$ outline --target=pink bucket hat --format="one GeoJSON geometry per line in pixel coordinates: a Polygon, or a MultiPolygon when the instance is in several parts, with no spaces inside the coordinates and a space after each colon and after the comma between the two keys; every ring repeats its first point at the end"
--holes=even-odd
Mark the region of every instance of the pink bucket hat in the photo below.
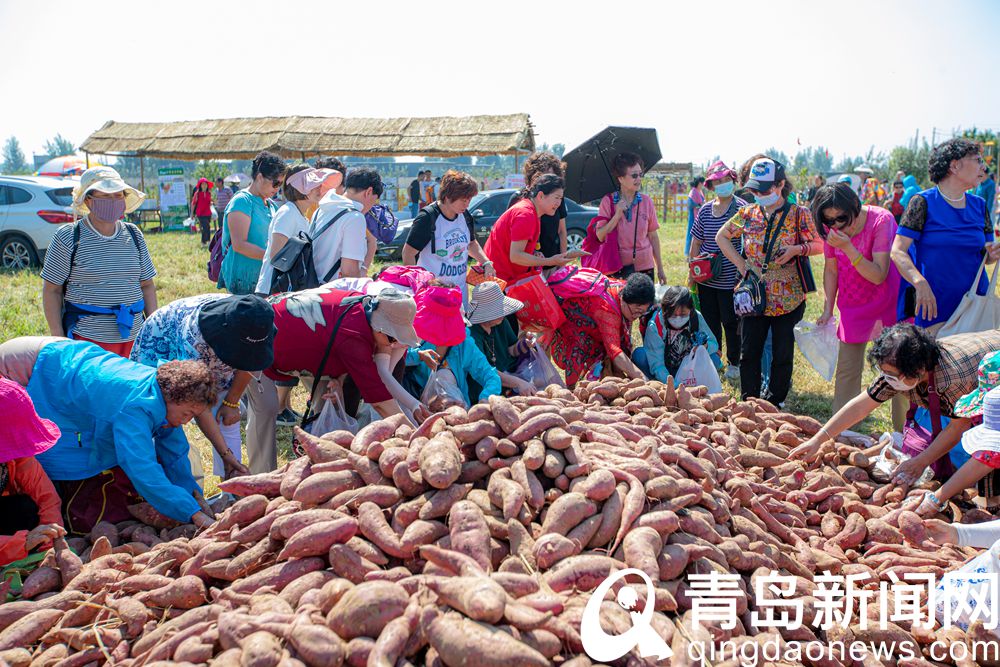
{"type": "Polygon", "coordinates": [[[4,419],[0,421],[0,463],[5,463],[15,459],[37,455],[51,448],[61,436],[60,430],[52,421],[39,417],[35,410],[32,400],[24,388],[15,382],[0,377],[0,414],[4,414],[4,419]]]}
{"type": "Polygon", "coordinates": [[[725,178],[729,178],[736,182],[738,179],[736,172],[727,166],[723,161],[719,160],[712,164],[708,169],[705,176],[705,182],[707,183],[713,181],[721,180],[725,178]]]}
{"type": "Polygon", "coordinates": [[[466,339],[466,327],[462,312],[463,306],[462,292],[457,288],[433,286],[418,292],[415,298],[417,310],[414,326],[418,336],[423,340],[435,345],[453,346],[461,344],[466,339]]]}
{"type": "Polygon", "coordinates": [[[309,167],[293,174],[286,179],[287,184],[304,195],[321,186],[326,178],[332,173],[340,173],[327,169],[318,169],[309,167]]]}

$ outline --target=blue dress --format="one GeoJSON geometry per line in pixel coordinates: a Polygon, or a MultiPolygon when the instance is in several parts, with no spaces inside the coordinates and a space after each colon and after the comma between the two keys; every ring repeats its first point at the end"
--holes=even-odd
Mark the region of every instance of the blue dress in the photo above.
{"type": "MultiPolygon", "coordinates": [[[[994,240],[992,226],[987,223],[985,201],[979,197],[967,193],[965,207],[961,209],[951,206],[936,187],[918,193],[926,203],[926,216],[922,223],[905,214],[897,230],[897,235],[913,240],[911,256],[917,269],[930,285],[937,303],[938,316],[930,321],[918,315],[914,324],[923,328],[947,321],[957,308],[963,296],[971,287],[982,261],[984,245],[994,240]]],[[[978,287],[979,294],[985,294],[989,282],[984,272],[978,287]]]]}

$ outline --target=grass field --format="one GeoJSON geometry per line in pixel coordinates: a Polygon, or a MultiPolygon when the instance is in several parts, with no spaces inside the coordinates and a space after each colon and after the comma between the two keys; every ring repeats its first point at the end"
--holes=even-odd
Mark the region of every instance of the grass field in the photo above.
{"type": "MultiPolygon", "coordinates": [[[[151,234],[147,235],[147,243],[159,275],[156,279],[158,302],[162,305],[182,297],[217,291],[206,275],[207,250],[200,247],[199,235],[184,233],[151,234]]],[[[22,335],[39,335],[47,333],[41,302],[41,281],[38,270],[0,273],[0,339],[5,340],[22,335]]],[[[817,374],[797,350],[792,391],[786,404],[788,411],[813,416],[823,421],[830,416],[833,387],[817,374]]],[[[661,226],[660,235],[664,262],[670,284],[686,284],[687,269],[683,256],[684,222],[670,220],[661,226]]],[[[885,405],[857,428],[863,432],[878,434],[890,427],[889,408],[885,405]]],[[[211,471],[210,446],[193,424],[186,427],[190,442],[202,452],[206,473],[211,471]]],[[[821,313],[823,304],[822,293],[810,295],[807,305],[806,319],[812,321],[821,313]]],[[[279,458],[284,458],[290,451],[292,431],[288,428],[279,428],[279,458]]],[[[301,412],[306,399],[305,392],[298,387],[293,396],[293,405],[301,412]]],[[[822,263],[814,258],[813,272],[821,285],[822,263]]],[[[206,480],[206,492],[214,489],[216,480],[210,474],[206,480]]],[[[738,396],[739,386],[731,384],[726,387],[738,396]]],[[[866,382],[872,378],[870,370],[866,375],[866,382]]]]}

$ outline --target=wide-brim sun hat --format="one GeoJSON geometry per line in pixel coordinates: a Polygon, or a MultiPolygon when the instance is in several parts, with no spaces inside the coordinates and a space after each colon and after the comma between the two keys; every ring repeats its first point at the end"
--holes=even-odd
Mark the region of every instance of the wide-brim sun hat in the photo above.
{"type": "Polygon", "coordinates": [[[955,416],[961,418],[970,418],[982,415],[983,409],[983,400],[986,394],[1000,385],[1000,351],[985,355],[978,366],[977,377],[977,389],[964,396],[955,403],[954,410],[955,416]]]}
{"type": "Polygon", "coordinates": [[[373,330],[391,337],[409,347],[415,347],[420,344],[420,340],[414,328],[414,320],[416,316],[417,308],[413,297],[407,295],[395,289],[385,289],[372,300],[369,322],[373,330]]]}
{"type": "Polygon", "coordinates": [[[208,185],[209,190],[213,189],[214,183],[210,180],[208,178],[202,177],[197,182],[195,186],[195,190],[200,190],[201,185],[204,183],[208,185]]]}
{"type": "Polygon", "coordinates": [[[478,324],[503,318],[519,311],[524,307],[524,303],[520,301],[507,296],[503,292],[499,284],[491,281],[486,281],[475,286],[470,296],[467,318],[471,324],[478,324]]]}
{"type": "Polygon", "coordinates": [[[109,194],[120,192],[125,192],[126,214],[137,210],[147,196],[143,193],[126,183],[115,169],[105,166],[99,166],[88,169],[81,175],[79,184],[73,190],[73,200],[72,207],[79,215],[87,215],[91,212],[85,202],[86,194],[94,190],[109,194]]]}
{"type": "Polygon", "coordinates": [[[451,346],[459,345],[466,339],[466,329],[463,314],[463,294],[458,288],[433,286],[419,291],[416,296],[417,311],[414,323],[415,331],[421,339],[434,345],[451,346]]]}
{"type": "Polygon", "coordinates": [[[994,452],[1000,452],[1000,386],[988,392],[983,399],[983,423],[968,430],[962,437],[962,445],[964,450],[971,455],[981,451],[994,452]]]}
{"type": "Polygon", "coordinates": [[[60,429],[55,423],[38,415],[31,399],[26,390],[20,385],[6,378],[0,378],[0,412],[4,417],[0,422],[0,463],[5,463],[16,459],[35,456],[49,450],[61,437],[60,429]]]}
{"type": "Polygon", "coordinates": [[[334,170],[328,169],[318,169],[310,167],[299,171],[286,178],[286,184],[290,186],[305,196],[322,185],[327,177],[333,173],[340,174],[334,170]]]}
{"type": "Polygon", "coordinates": [[[198,325],[203,338],[222,362],[233,369],[254,372],[261,371],[271,366],[274,359],[273,343],[277,329],[274,324],[274,311],[270,304],[258,295],[233,295],[206,303],[201,309],[198,318],[198,325]]]}

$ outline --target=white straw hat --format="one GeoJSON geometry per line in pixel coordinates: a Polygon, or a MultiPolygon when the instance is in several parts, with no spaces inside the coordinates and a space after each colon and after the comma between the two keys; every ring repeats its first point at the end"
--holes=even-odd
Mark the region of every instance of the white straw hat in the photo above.
{"type": "Polygon", "coordinates": [[[73,189],[73,209],[81,215],[86,215],[90,212],[84,201],[88,192],[95,190],[105,193],[125,192],[126,206],[125,213],[129,213],[137,209],[145,199],[146,195],[135,188],[127,184],[115,169],[105,166],[97,166],[87,170],[80,176],[80,183],[73,189]]]}
{"type": "Polygon", "coordinates": [[[468,311],[468,319],[470,323],[475,324],[496,320],[517,312],[524,307],[524,302],[505,296],[498,283],[491,281],[486,281],[474,287],[470,296],[468,311]]]}

